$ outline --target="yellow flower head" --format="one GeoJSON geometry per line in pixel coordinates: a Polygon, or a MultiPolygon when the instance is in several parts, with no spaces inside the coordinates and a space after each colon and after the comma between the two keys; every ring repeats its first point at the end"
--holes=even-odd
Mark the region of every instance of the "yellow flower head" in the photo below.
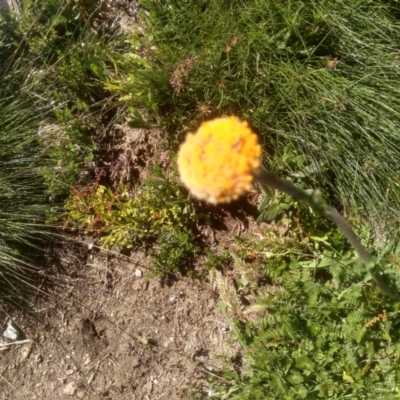
{"type": "Polygon", "coordinates": [[[192,194],[211,203],[228,202],[237,198],[244,193],[250,190],[254,177],[260,166],[261,147],[256,136],[248,126],[247,122],[241,121],[236,117],[232,116],[204,122],[195,134],[189,133],[185,141],[181,146],[178,156],[178,166],[181,178],[192,194]]]}

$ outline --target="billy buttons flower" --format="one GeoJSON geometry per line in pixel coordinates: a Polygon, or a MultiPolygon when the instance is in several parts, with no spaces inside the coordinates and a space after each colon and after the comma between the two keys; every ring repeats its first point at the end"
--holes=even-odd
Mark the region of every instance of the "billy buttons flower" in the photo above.
{"type": "Polygon", "coordinates": [[[241,121],[235,116],[211,120],[203,123],[195,134],[189,133],[185,141],[180,148],[178,156],[178,166],[181,178],[192,194],[201,199],[211,203],[228,202],[236,199],[244,193],[250,190],[255,174],[259,171],[261,150],[257,137],[248,126],[247,122],[241,121]]]}

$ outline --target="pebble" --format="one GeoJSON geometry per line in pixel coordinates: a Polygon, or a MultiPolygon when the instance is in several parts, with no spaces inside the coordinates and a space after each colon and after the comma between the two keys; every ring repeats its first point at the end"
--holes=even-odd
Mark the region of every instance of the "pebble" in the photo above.
{"type": "Polygon", "coordinates": [[[138,268],[137,270],[136,268],[135,275],[135,276],[140,277],[144,276],[143,275],[143,274],[142,270],[138,268]]]}
{"type": "Polygon", "coordinates": [[[69,396],[73,396],[75,393],[77,389],[77,386],[75,382],[69,382],[71,383],[67,384],[63,391],[64,394],[69,396]]]}

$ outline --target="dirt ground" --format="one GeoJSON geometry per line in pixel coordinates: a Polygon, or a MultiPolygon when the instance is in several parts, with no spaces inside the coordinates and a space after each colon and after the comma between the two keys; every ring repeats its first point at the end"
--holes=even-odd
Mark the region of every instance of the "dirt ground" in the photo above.
{"type": "MultiPolygon", "coordinates": [[[[133,252],[128,255],[104,250],[89,238],[67,236],[63,241],[48,248],[46,258],[51,267],[51,273],[44,273],[34,294],[28,297],[28,308],[22,311],[12,308],[0,310],[0,400],[96,399],[121,400],[192,399],[191,391],[203,393],[206,399],[212,394],[213,386],[212,379],[220,375],[225,357],[243,361],[241,347],[234,337],[229,319],[239,313],[232,313],[235,303],[229,307],[231,288],[227,287],[232,268],[224,269],[221,289],[211,277],[204,282],[174,273],[167,282],[161,278],[146,279],[151,261],[143,252],[133,252]],[[11,340],[3,337],[10,321],[17,336],[11,340]],[[229,305],[226,312],[219,308],[221,301],[229,305]]],[[[220,218],[214,226],[205,226],[202,233],[210,248],[218,253],[220,247],[234,249],[234,236],[259,235],[261,231],[250,212],[256,208],[245,198],[242,202],[221,210],[220,218]]],[[[252,302],[251,298],[239,299],[232,287],[236,308],[242,310],[252,302]]],[[[193,269],[202,268],[203,259],[197,259],[193,269]]],[[[252,194],[254,202],[259,194],[254,190],[252,194]]]]}
{"type": "Polygon", "coordinates": [[[163,285],[160,279],[146,280],[146,258],[137,252],[131,257],[115,256],[93,247],[71,243],[53,248],[56,274],[63,280],[48,291],[48,296],[38,295],[30,313],[13,311],[12,315],[5,313],[1,314],[2,333],[11,319],[18,336],[17,340],[28,342],[4,346],[16,340],[0,339],[0,398],[5,400],[34,399],[140,399],[145,400],[190,398],[186,389],[195,387],[207,393],[211,389],[206,380],[207,376],[218,374],[223,363],[219,356],[235,356],[240,350],[236,345],[228,343],[232,335],[230,326],[218,306],[219,297],[209,284],[183,277],[168,285],[163,285]],[[69,279],[61,278],[69,270],[69,279]]]}

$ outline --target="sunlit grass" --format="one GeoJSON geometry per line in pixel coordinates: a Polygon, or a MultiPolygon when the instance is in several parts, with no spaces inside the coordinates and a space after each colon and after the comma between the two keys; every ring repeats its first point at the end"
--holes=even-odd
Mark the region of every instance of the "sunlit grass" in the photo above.
{"type": "MultiPolygon", "coordinates": [[[[44,251],[54,236],[54,231],[45,223],[59,211],[60,189],[67,190],[72,179],[77,177],[84,162],[90,155],[85,154],[84,144],[90,143],[90,138],[84,136],[87,130],[84,114],[91,116],[83,97],[78,97],[82,91],[89,100],[101,83],[94,84],[86,68],[89,58],[93,64],[99,60],[92,55],[96,44],[98,52],[105,51],[95,39],[95,35],[88,33],[90,15],[75,15],[79,12],[68,1],[26,3],[19,15],[5,14],[0,15],[0,234],[0,300],[18,301],[29,288],[38,270],[45,268],[44,251]],[[83,122],[75,119],[78,109],[83,122]],[[18,289],[20,284],[25,285],[22,291],[18,289]]],[[[96,10],[97,3],[92,6],[96,10]]]]}
{"type": "MultiPolygon", "coordinates": [[[[400,144],[400,88],[398,84],[400,76],[400,27],[398,15],[388,2],[377,1],[311,2],[298,1],[278,2],[268,0],[189,2],[175,0],[167,3],[143,1],[142,16],[145,34],[137,43],[136,50],[148,61],[148,68],[132,71],[131,79],[125,83],[124,90],[132,95],[132,104],[138,105],[146,102],[162,122],[172,144],[181,141],[184,133],[193,128],[202,120],[217,116],[235,114],[250,122],[263,138],[266,149],[272,154],[291,143],[306,157],[305,174],[314,186],[328,187],[336,192],[339,200],[355,212],[384,213],[386,217],[397,211],[400,204],[399,180],[400,144]]],[[[269,158],[264,161],[272,169],[274,164],[269,158]]]]}
{"type": "MultiPolygon", "coordinates": [[[[55,206],[50,204],[46,192],[46,188],[42,172],[42,168],[50,163],[39,143],[38,131],[41,121],[46,118],[47,111],[25,90],[21,88],[17,89],[12,96],[7,95],[1,90],[2,82],[0,77],[0,225],[0,283],[6,284],[10,288],[17,284],[28,279],[22,269],[32,269],[39,266],[34,258],[44,241],[50,237],[49,228],[44,226],[46,220],[50,215],[55,206]]],[[[5,287],[1,292],[2,296],[9,297],[8,293],[5,287]]],[[[17,293],[11,293],[10,298],[17,299],[17,293]]]]}

